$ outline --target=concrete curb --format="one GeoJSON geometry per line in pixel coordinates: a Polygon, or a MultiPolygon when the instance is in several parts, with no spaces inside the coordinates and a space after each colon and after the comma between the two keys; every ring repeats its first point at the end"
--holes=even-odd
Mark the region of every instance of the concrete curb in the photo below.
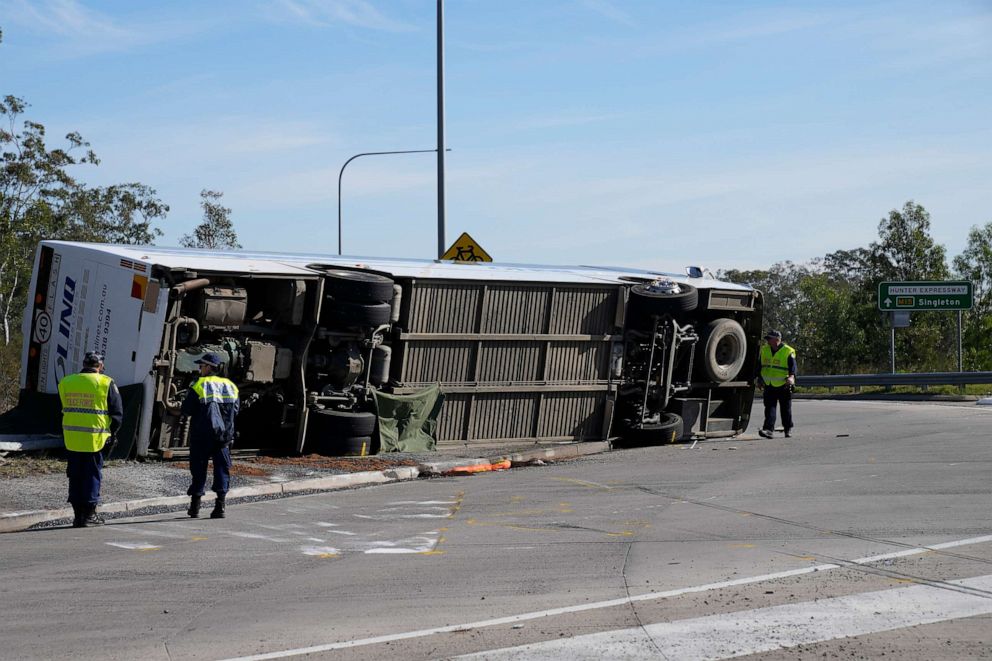
{"type": "MultiPolygon", "coordinates": [[[[421,477],[438,476],[458,468],[491,465],[509,460],[512,465],[525,465],[537,459],[555,460],[601,453],[610,450],[610,444],[604,441],[564,445],[560,447],[527,451],[492,457],[467,460],[463,459],[435,462],[426,462],[414,467],[399,467],[385,470],[350,473],[276,483],[234,488],[228,492],[228,499],[263,496],[274,496],[311,491],[329,491],[361,486],[412,480],[421,477]]],[[[45,522],[72,518],[73,512],[71,508],[0,513],[0,533],[17,532],[45,522]]],[[[105,504],[100,506],[99,511],[106,514],[133,513],[152,507],[184,507],[189,501],[189,496],[182,495],[139,499],[105,504]]],[[[203,496],[204,503],[212,501],[215,497],[212,492],[203,496]]]]}

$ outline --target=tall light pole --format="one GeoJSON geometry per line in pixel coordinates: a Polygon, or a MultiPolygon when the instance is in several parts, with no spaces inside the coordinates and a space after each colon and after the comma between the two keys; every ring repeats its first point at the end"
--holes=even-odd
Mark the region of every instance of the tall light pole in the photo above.
{"type": "Polygon", "coordinates": [[[437,145],[437,184],[438,202],[437,206],[438,222],[438,247],[437,254],[438,260],[445,253],[445,238],[445,162],[444,117],[444,75],[443,4],[443,0],[437,0],[437,130],[438,134],[437,145]]]}
{"type": "Polygon", "coordinates": [[[345,168],[350,162],[358,157],[376,155],[408,154],[415,153],[428,153],[436,151],[435,149],[427,149],[425,150],[411,150],[389,151],[360,153],[353,156],[346,160],[342,166],[339,173],[338,190],[338,255],[342,255],[342,179],[345,168]]]}

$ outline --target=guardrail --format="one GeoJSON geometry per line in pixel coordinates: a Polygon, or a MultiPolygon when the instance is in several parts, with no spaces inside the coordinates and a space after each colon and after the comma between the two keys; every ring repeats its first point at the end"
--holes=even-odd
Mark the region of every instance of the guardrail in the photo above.
{"type": "Polygon", "coordinates": [[[871,374],[829,375],[797,375],[796,387],[829,387],[848,386],[852,387],[871,386],[916,386],[992,384],[992,372],[935,372],[931,373],[893,373],[871,374]]]}

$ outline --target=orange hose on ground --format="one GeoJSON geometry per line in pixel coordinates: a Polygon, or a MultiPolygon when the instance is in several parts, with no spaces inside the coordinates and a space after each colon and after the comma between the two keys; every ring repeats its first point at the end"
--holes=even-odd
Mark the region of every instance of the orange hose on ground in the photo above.
{"type": "Polygon", "coordinates": [[[509,469],[512,463],[508,459],[495,463],[464,466],[453,468],[445,472],[446,475],[469,474],[499,470],[509,469]]]}

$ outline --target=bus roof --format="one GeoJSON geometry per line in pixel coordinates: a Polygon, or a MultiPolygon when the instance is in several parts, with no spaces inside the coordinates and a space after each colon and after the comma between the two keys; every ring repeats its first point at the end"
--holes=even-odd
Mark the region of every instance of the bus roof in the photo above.
{"type": "Polygon", "coordinates": [[[712,288],[750,290],[747,286],[706,278],[697,278],[659,271],[607,266],[585,266],[542,265],[493,262],[465,263],[418,259],[327,255],[316,253],[285,253],[239,250],[218,250],[55,241],[42,241],[46,245],[93,252],[132,263],[161,266],[170,269],[187,269],[199,272],[226,271],[260,274],[305,276],[319,274],[320,267],[362,268],[389,273],[397,277],[452,280],[474,279],[498,281],[587,283],[626,282],[666,277],[704,289],[712,288]]]}

